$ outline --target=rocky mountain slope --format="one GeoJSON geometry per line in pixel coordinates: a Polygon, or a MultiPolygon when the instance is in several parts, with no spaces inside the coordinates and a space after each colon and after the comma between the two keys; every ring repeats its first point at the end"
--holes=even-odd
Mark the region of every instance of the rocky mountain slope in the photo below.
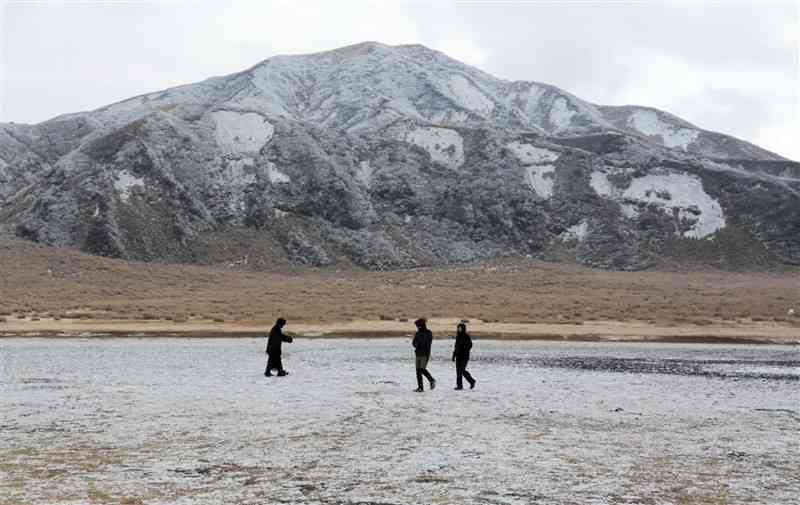
{"type": "Polygon", "coordinates": [[[619,269],[642,269],[668,257],[698,256],[721,265],[782,262],[800,265],[800,165],[741,140],[701,129],[666,112],[644,107],[594,105],[546,83],[501,80],[420,45],[390,46],[369,42],[317,54],[273,57],[241,73],[137,97],[93,111],[66,115],[36,125],[0,124],[0,236],[13,236],[57,246],[75,247],[99,255],[145,260],[232,264],[261,269],[277,262],[325,265],[350,262],[372,268],[393,268],[469,261],[501,255],[529,255],[546,259],[574,258],[582,264],[619,269]]]}

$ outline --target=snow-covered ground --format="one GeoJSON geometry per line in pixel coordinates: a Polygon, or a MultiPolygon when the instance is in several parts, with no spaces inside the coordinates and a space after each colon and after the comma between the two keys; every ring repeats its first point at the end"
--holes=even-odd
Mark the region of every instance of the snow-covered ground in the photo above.
{"type": "Polygon", "coordinates": [[[120,197],[124,202],[128,202],[132,193],[133,188],[136,187],[144,188],[145,183],[144,179],[137,177],[126,170],[122,170],[117,174],[117,178],[114,182],[114,187],[120,197]]]}
{"type": "Polygon", "coordinates": [[[440,381],[436,390],[415,394],[411,350],[407,340],[300,340],[286,345],[284,361],[292,376],[268,379],[262,376],[264,342],[251,339],[125,339],[0,339],[0,504],[88,503],[205,504],[272,503],[533,503],[618,504],[739,503],[784,504],[800,502],[800,458],[800,359],[795,347],[476,341],[471,369],[479,382],[476,390],[453,391],[454,367],[447,360],[453,341],[436,340],[431,371],[440,381]]]}
{"type": "Polygon", "coordinates": [[[653,110],[636,110],[629,116],[627,121],[628,125],[647,136],[660,136],[664,145],[669,148],[679,148],[685,151],[696,140],[700,133],[698,130],[676,126],[662,120],[657,112],[653,110]]]}
{"type": "Polygon", "coordinates": [[[463,139],[459,133],[455,130],[445,128],[431,127],[418,127],[404,132],[402,139],[407,142],[414,144],[426,150],[430,155],[432,160],[445,166],[452,169],[458,169],[464,162],[464,154],[463,139]]]}

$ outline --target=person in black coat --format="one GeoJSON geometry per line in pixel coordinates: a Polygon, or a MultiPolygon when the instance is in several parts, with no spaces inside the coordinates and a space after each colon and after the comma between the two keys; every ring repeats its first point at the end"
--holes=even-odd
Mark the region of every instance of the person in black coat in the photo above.
{"type": "Polygon", "coordinates": [[[415,355],[416,375],[418,386],[415,392],[424,392],[422,377],[425,376],[429,381],[431,390],[435,389],[435,380],[427,370],[427,365],[430,358],[433,336],[431,331],[427,328],[425,319],[418,319],[415,323],[417,330],[413,339],[412,344],[415,350],[415,355]]]}
{"type": "Polygon", "coordinates": [[[278,318],[275,324],[270,331],[268,338],[266,350],[268,357],[266,369],[264,375],[270,378],[272,370],[278,370],[277,376],[286,376],[288,373],[283,369],[281,358],[281,348],[283,342],[292,343],[292,338],[284,335],[282,329],[286,324],[286,320],[282,318],[278,318]]]}
{"type": "Polygon", "coordinates": [[[470,385],[470,390],[475,387],[476,381],[466,369],[468,363],[470,358],[470,353],[472,346],[472,341],[470,336],[466,331],[466,325],[462,323],[457,326],[454,349],[452,359],[456,364],[456,390],[463,390],[463,378],[466,378],[470,385]]]}

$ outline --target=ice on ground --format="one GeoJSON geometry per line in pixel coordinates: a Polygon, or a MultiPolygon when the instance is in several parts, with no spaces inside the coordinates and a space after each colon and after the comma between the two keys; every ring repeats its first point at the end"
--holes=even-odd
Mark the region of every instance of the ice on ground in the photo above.
{"type": "Polygon", "coordinates": [[[120,198],[124,202],[128,202],[132,193],[133,188],[137,187],[141,188],[145,188],[145,179],[136,176],[126,170],[122,170],[117,173],[114,183],[114,187],[120,198]]]}
{"type": "Polygon", "coordinates": [[[290,176],[280,171],[274,163],[268,161],[267,168],[267,176],[269,180],[273,184],[282,184],[291,182],[290,176]]]}
{"type": "Polygon", "coordinates": [[[439,380],[437,390],[416,394],[411,345],[408,339],[298,339],[284,347],[283,362],[292,375],[282,378],[264,378],[264,339],[9,339],[0,341],[0,504],[105,503],[187,504],[256,503],[394,503],[527,504],[716,503],[797,504],[800,493],[797,469],[798,380],[775,372],[754,376],[719,367],[792,370],[799,366],[795,349],[779,346],[528,342],[475,340],[469,369],[479,382],[475,390],[453,391],[452,339],[436,338],[429,370],[439,380]]]}
{"type": "Polygon", "coordinates": [[[491,113],[494,107],[494,103],[471,82],[462,75],[455,74],[451,76],[448,83],[448,87],[456,102],[463,107],[479,114],[485,116],[491,113]]]}
{"type": "Polygon", "coordinates": [[[649,136],[660,136],[664,145],[670,148],[674,148],[679,147],[685,151],[691,143],[695,141],[700,132],[698,130],[676,126],[668,123],[661,120],[656,112],[651,110],[639,110],[632,113],[627,120],[628,125],[643,134],[649,136]]]}
{"type": "Polygon", "coordinates": [[[584,240],[588,233],[588,221],[584,219],[579,223],[570,227],[564,232],[560,235],[561,241],[580,241],[584,240]]]}
{"type": "Polygon", "coordinates": [[[407,142],[420,146],[428,152],[433,161],[441,164],[453,169],[459,168],[464,162],[464,157],[463,140],[460,134],[456,131],[451,129],[435,127],[417,127],[408,130],[403,134],[402,139],[407,142]]]}
{"type": "Polygon", "coordinates": [[[677,209],[679,219],[687,219],[696,221],[682,236],[689,238],[702,238],[712,234],[724,227],[726,223],[723,211],[718,201],[713,198],[704,191],[701,180],[694,175],[686,174],[669,173],[662,175],[649,175],[633,179],[630,185],[623,193],[623,198],[646,202],[657,205],[666,213],[670,215],[677,209]]]}
{"type": "Polygon", "coordinates": [[[230,154],[238,154],[257,153],[272,137],[274,133],[274,128],[261,114],[250,112],[245,113],[230,111],[216,111],[211,114],[216,126],[215,133],[217,143],[224,152],[230,154]]]}
{"type": "Polygon", "coordinates": [[[571,124],[572,118],[578,113],[569,107],[566,98],[560,97],[553,101],[550,111],[549,116],[550,123],[554,126],[556,131],[561,131],[569,128],[571,124]]]}
{"type": "Polygon", "coordinates": [[[527,181],[531,188],[540,196],[546,199],[552,197],[555,178],[555,167],[552,165],[526,166],[526,175],[527,181]]]}
{"type": "Polygon", "coordinates": [[[560,156],[559,152],[553,151],[526,143],[521,143],[516,140],[506,144],[506,148],[516,156],[522,164],[531,164],[550,163],[556,160],[560,156]]]}

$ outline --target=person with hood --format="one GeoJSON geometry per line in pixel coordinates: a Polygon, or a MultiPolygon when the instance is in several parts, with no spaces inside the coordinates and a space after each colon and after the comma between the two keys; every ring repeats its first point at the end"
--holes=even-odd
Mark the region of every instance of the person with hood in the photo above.
{"type": "Polygon", "coordinates": [[[286,320],[282,318],[278,318],[275,324],[270,331],[267,342],[266,351],[268,357],[266,369],[264,375],[270,378],[272,370],[278,370],[277,376],[281,377],[289,374],[283,369],[281,358],[281,347],[283,342],[292,343],[293,339],[283,334],[282,329],[286,324],[286,320]]]}
{"type": "Polygon", "coordinates": [[[431,390],[435,389],[436,381],[427,370],[427,365],[430,358],[433,336],[431,331],[427,327],[425,319],[418,319],[415,323],[417,330],[413,339],[412,344],[415,350],[415,355],[416,375],[418,387],[414,392],[424,392],[422,376],[425,376],[429,381],[431,390]]]}
{"type": "Polygon", "coordinates": [[[470,358],[470,353],[472,346],[471,336],[467,333],[465,324],[461,323],[457,325],[457,330],[452,359],[456,364],[456,385],[455,390],[463,390],[463,377],[470,383],[470,389],[475,389],[476,381],[466,369],[468,363],[470,358]]]}

